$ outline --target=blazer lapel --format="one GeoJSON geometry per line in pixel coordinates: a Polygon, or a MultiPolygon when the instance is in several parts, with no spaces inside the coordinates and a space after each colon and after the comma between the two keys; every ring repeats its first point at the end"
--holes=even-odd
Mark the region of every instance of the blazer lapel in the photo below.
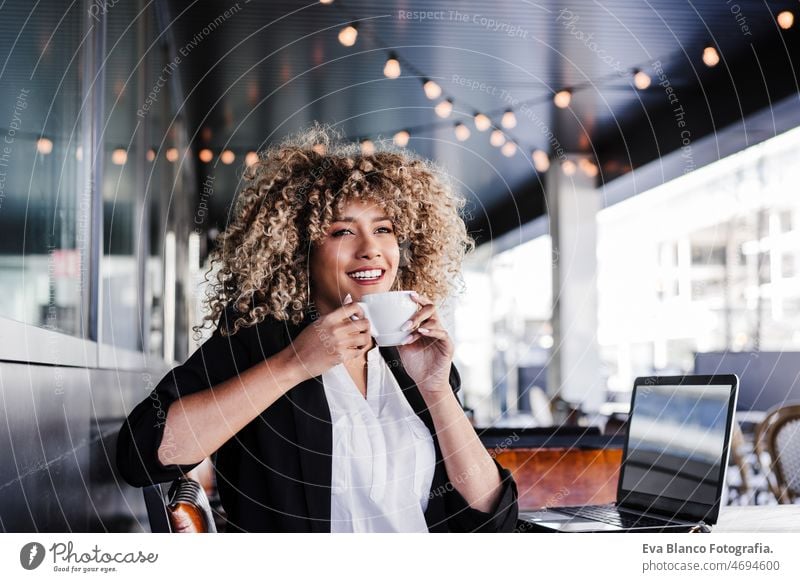
{"type": "MultiPolygon", "coordinates": [[[[405,370],[397,347],[380,347],[381,352],[394,375],[404,395],[417,415],[428,428],[432,435],[435,453],[436,465],[431,486],[432,495],[427,506],[424,516],[430,532],[448,531],[447,519],[442,491],[446,491],[448,479],[444,462],[431,415],[414,381],[405,370]]],[[[454,381],[460,387],[460,378],[451,371],[451,386],[454,381]]],[[[452,370],[456,370],[453,365],[452,370]]]]}
{"type": "MultiPolygon", "coordinates": [[[[293,404],[293,412],[296,430],[296,439],[305,494],[312,531],[319,532],[330,532],[331,506],[331,491],[332,429],[330,411],[321,376],[317,376],[301,383],[288,392],[287,396],[293,404]]],[[[288,346],[309,322],[307,317],[299,326],[284,325],[284,338],[288,346]]]]}

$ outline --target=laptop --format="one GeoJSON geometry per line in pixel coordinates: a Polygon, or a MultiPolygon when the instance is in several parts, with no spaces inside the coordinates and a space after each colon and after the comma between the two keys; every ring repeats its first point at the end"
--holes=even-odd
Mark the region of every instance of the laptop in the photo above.
{"type": "Polygon", "coordinates": [[[727,464],[739,383],[737,375],[641,377],[635,380],[615,503],[607,505],[544,508],[538,511],[520,513],[520,519],[534,531],[576,532],[656,532],[706,531],[717,521],[727,464]]]}

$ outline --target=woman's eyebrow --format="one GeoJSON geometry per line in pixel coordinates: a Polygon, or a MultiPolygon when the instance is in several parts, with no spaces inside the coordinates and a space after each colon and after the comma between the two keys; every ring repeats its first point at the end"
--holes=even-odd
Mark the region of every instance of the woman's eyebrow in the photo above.
{"type": "MultiPolygon", "coordinates": [[[[345,216],[347,217],[342,217],[334,220],[334,222],[354,222],[357,220],[353,217],[345,216]]],[[[373,219],[373,222],[388,221],[392,219],[387,216],[384,216],[373,219]]]]}

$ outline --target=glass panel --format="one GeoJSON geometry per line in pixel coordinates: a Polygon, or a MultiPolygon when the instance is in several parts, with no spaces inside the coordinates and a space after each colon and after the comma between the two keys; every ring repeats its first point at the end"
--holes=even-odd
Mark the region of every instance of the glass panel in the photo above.
{"type": "Polygon", "coordinates": [[[146,23],[146,13],[138,14],[137,2],[119,4],[106,13],[107,25],[105,80],[105,112],[103,139],[103,254],[101,263],[102,323],[101,341],[124,349],[141,350],[142,342],[139,289],[140,281],[137,257],[138,238],[141,226],[140,206],[141,177],[145,156],[143,141],[144,128],[136,114],[139,104],[141,89],[140,69],[136,63],[143,52],[139,33],[146,23]]]}
{"type": "MultiPolygon", "coordinates": [[[[179,72],[158,32],[153,5],[140,1],[119,4],[107,13],[105,105],[103,203],[102,308],[102,342],[120,348],[144,352],[157,359],[176,357],[175,344],[184,345],[187,339],[176,330],[175,313],[180,314],[184,308],[182,276],[165,272],[165,243],[167,232],[176,230],[170,221],[187,213],[182,177],[186,172],[185,123],[173,114],[176,108],[174,84],[179,72]],[[166,301],[169,317],[163,316],[166,301]],[[171,346],[166,352],[165,341],[171,346]]],[[[185,236],[176,238],[177,250],[184,249],[188,241],[185,236]]],[[[177,357],[184,357],[185,350],[178,350],[177,357]]]]}
{"type": "Polygon", "coordinates": [[[81,274],[86,265],[80,254],[88,235],[87,209],[79,210],[82,185],[83,150],[81,146],[81,92],[83,20],[86,10],[81,2],[66,4],[53,0],[32,3],[19,0],[3,2],[0,23],[0,59],[5,63],[0,84],[0,238],[0,316],[82,337],[81,274]]]}

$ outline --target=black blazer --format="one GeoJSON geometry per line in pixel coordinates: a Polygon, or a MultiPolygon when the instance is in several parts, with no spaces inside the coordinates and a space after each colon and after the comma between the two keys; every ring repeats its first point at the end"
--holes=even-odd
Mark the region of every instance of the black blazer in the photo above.
{"type": "MultiPolygon", "coordinates": [[[[220,498],[227,515],[229,531],[268,532],[330,532],[332,439],[331,419],[321,375],[299,384],[282,396],[226,443],[213,455],[220,498]]],[[[311,322],[308,316],[299,326],[269,318],[259,325],[240,329],[234,336],[223,337],[218,329],[223,325],[232,326],[237,313],[228,307],[211,337],[181,365],[171,370],[158,384],[150,395],[133,409],[121,428],[117,445],[117,466],[123,478],[136,487],[174,480],[197,465],[162,465],[157,458],[168,406],[180,397],[215,386],[284,349],[311,322]]],[[[502,493],[494,511],[487,513],[470,508],[448,477],[430,414],[418,389],[404,369],[397,349],[381,347],[380,351],[413,409],[432,433],[436,456],[436,466],[425,518],[430,532],[512,532],[518,516],[517,489],[511,473],[496,462],[502,481],[502,493]]],[[[460,389],[460,376],[453,365],[449,382],[455,393],[460,389]]]]}

